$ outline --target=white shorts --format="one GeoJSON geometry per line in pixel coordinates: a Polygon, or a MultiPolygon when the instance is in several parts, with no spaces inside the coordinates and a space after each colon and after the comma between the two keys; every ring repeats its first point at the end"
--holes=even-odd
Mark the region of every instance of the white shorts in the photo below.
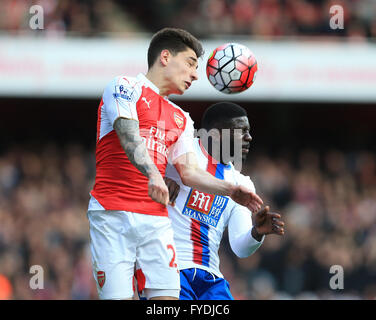
{"type": "Polygon", "coordinates": [[[133,278],[137,267],[138,284],[145,287],[144,292],[148,298],[164,295],[178,298],[180,291],[180,278],[177,266],[171,221],[168,217],[155,216],[123,211],[89,210],[87,214],[90,225],[90,245],[92,256],[93,275],[97,283],[98,294],[100,299],[127,299],[132,298],[134,293],[133,278]]]}

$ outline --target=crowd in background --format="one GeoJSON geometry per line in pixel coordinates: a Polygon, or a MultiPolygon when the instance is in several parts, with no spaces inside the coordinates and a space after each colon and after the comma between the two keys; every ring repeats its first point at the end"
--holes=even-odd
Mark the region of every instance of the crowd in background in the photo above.
{"type": "Polygon", "coordinates": [[[165,26],[172,26],[184,28],[201,38],[207,38],[216,35],[230,35],[234,34],[255,37],[271,38],[289,36],[319,36],[324,37],[343,36],[347,39],[359,41],[376,38],[376,2],[372,0],[179,0],[105,0],[3,0],[0,12],[0,30],[13,34],[21,32],[33,33],[28,24],[33,14],[29,12],[30,7],[35,4],[41,5],[44,10],[44,34],[52,36],[108,36],[125,35],[135,32],[154,32],[165,26]],[[329,20],[337,11],[329,12],[332,5],[339,5],[343,8],[344,16],[344,29],[331,30],[329,20]]]}
{"type": "MultiPolygon", "coordinates": [[[[281,213],[286,224],[284,237],[273,235],[268,236],[258,251],[249,258],[239,259],[230,251],[226,232],[220,251],[222,271],[230,283],[232,293],[236,299],[376,299],[376,154],[365,151],[346,153],[336,150],[319,153],[314,150],[307,150],[297,153],[272,154],[251,152],[243,172],[250,175],[254,182],[258,193],[273,211],[281,213]],[[344,273],[344,290],[332,290],[329,285],[331,274],[330,267],[334,265],[342,266],[344,273]]],[[[71,144],[64,147],[48,144],[41,147],[21,144],[0,153],[0,299],[98,299],[91,267],[88,226],[86,214],[90,190],[94,184],[95,167],[94,150],[71,144]],[[30,281],[33,275],[29,270],[34,264],[43,267],[43,289],[30,289],[30,281]]]]}

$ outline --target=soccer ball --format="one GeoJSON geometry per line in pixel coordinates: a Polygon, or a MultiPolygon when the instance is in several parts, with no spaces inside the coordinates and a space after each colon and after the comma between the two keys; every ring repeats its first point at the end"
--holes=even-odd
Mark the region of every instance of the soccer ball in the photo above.
{"type": "Polygon", "coordinates": [[[222,45],[215,49],[209,57],[207,62],[206,71],[209,82],[218,90],[221,92],[229,94],[238,93],[247,89],[254,83],[258,67],[257,62],[252,52],[248,48],[243,45],[235,43],[228,43],[222,45]]]}

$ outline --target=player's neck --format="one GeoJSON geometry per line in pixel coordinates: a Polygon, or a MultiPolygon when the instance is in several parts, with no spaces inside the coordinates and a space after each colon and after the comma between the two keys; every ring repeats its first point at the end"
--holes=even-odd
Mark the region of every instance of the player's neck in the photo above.
{"type": "Polygon", "coordinates": [[[152,68],[153,69],[149,69],[149,70],[145,76],[148,80],[152,82],[159,90],[159,94],[164,97],[169,95],[168,88],[165,86],[162,73],[152,68]]]}

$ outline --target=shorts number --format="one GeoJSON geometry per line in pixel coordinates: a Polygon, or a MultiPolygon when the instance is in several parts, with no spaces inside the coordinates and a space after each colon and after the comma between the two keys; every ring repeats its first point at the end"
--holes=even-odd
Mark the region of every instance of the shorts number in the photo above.
{"type": "Polygon", "coordinates": [[[177,264],[175,262],[176,255],[175,250],[173,246],[174,245],[168,244],[167,247],[167,249],[171,249],[173,253],[173,256],[169,264],[170,267],[177,268],[177,264]]]}

